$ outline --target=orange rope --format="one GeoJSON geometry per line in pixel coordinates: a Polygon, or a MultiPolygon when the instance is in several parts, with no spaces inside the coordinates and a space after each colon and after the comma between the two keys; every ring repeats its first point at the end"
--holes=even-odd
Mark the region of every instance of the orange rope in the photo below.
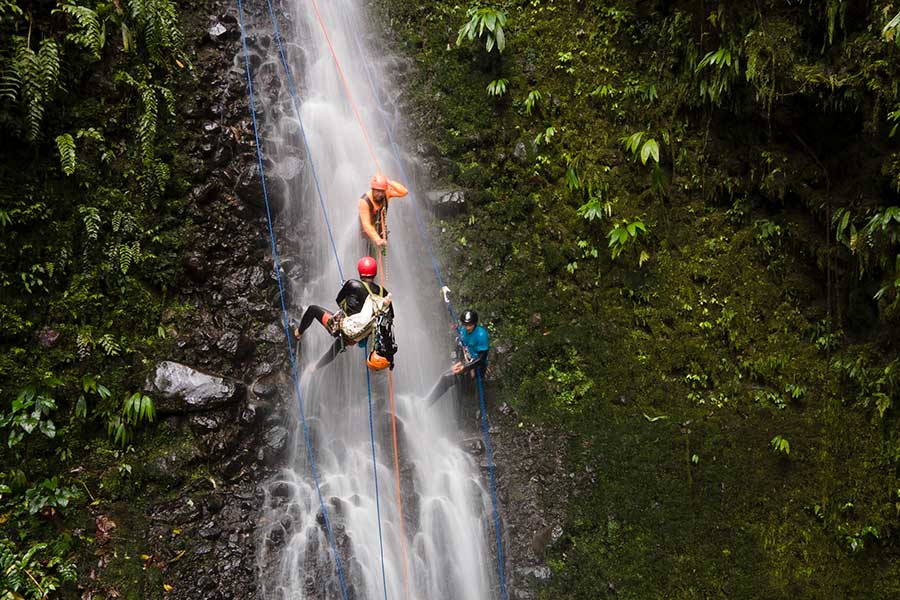
{"type": "Polygon", "coordinates": [[[338,72],[352,109],[359,123],[371,156],[378,172],[381,172],[380,165],[368,136],[367,131],[354,100],[347,81],[329,36],[325,25],[320,13],[316,0],[311,0],[318,21],[322,30],[336,66],[338,72]]]}
{"type": "MultiPolygon", "coordinates": [[[[395,478],[400,531],[405,598],[410,599],[410,591],[405,529],[403,514],[399,462],[399,455],[393,380],[391,371],[388,372],[389,392],[394,456],[395,478]]],[[[324,35],[352,109],[358,121],[371,157],[377,169],[380,173],[381,168],[368,135],[367,130],[356,105],[348,83],[343,71],[318,7],[316,0],[311,0],[316,16],[324,35]]],[[[379,251],[378,258],[381,284],[384,288],[385,274],[383,254],[379,251]]],[[[382,212],[382,233],[386,240],[387,233],[384,212],[382,212]]]]}
{"type": "MultiPolygon", "coordinates": [[[[404,522],[400,478],[399,455],[394,391],[392,371],[388,370],[389,393],[393,448],[395,475],[395,482],[399,519],[405,598],[410,599],[409,575],[408,571],[405,526],[404,522]]],[[[378,262],[381,285],[384,289],[386,272],[385,265],[386,260],[384,252],[378,252],[378,262]]],[[[382,235],[386,239],[387,235],[385,215],[387,204],[386,198],[384,209],[381,213],[382,235]]]]}

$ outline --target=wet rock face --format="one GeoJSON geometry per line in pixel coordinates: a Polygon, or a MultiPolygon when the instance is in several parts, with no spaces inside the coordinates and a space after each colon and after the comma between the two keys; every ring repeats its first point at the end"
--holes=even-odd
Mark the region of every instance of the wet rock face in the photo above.
{"type": "Polygon", "coordinates": [[[459,214],[465,209],[466,203],[466,194],[463,190],[457,189],[452,189],[448,190],[433,190],[426,193],[426,199],[430,207],[439,218],[447,218],[455,216],[459,214]]]}
{"type": "MultiPolygon", "coordinates": [[[[160,420],[156,426],[161,453],[134,469],[153,490],[146,497],[129,499],[130,509],[138,512],[147,529],[133,534],[141,539],[165,583],[173,587],[164,594],[174,600],[257,598],[256,530],[264,495],[259,483],[271,478],[291,446],[291,425],[286,413],[293,405],[283,399],[287,358],[257,159],[254,146],[236,5],[211,1],[186,8],[181,14],[194,72],[178,90],[180,127],[187,133],[182,149],[191,168],[187,208],[192,226],[182,264],[178,301],[186,310],[163,316],[163,325],[175,332],[171,359],[157,364],[147,378],[145,389],[154,400],[160,420]]],[[[303,157],[295,157],[281,165],[265,164],[279,255],[306,250],[279,212],[285,198],[281,183],[295,184],[306,168],[303,157]]],[[[250,41],[253,65],[257,68],[275,47],[260,25],[250,41]]],[[[264,4],[245,8],[247,18],[256,23],[269,23],[264,4]]],[[[290,277],[301,278],[303,270],[297,265],[290,277]]],[[[269,84],[257,80],[263,93],[269,84]]]]}
{"type": "MultiPolygon", "coordinates": [[[[503,541],[506,560],[507,584],[511,598],[518,600],[532,600],[538,598],[538,591],[553,574],[545,561],[546,552],[563,537],[568,499],[577,484],[583,484],[583,479],[593,480],[593,474],[588,472],[572,476],[563,469],[565,452],[568,442],[560,438],[558,433],[524,423],[515,410],[506,403],[491,411],[490,441],[492,445],[497,490],[503,528],[503,541]]],[[[478,461],[483,473],[487,468],[486,458],[481,452],[484,446],[471,437],[464,445],[478,461]]],[[[485,391],[489,402],[492,395],[489,386],[485,391]]]]}

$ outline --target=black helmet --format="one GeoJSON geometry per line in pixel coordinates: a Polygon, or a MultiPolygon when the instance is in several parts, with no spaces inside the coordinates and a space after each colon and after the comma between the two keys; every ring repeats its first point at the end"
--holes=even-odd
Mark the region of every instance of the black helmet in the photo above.
{"type": "Polygon", "coordinates": [[[478,323],[478,315],[474,310],[468,309],[462,313],[460,321],[465,325],[474,325],[478,323]]]}

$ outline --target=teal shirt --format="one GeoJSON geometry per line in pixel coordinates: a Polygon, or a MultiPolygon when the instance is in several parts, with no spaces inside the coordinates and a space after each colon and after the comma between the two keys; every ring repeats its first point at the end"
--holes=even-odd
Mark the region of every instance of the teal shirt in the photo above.
{"type": "MultiPolygon", "coordinates": [[[[458,328],[460,339],[470,356],[474,359],[481,353],[489,350],[489,338],[486,329],[480,325],[476,325],[471,334],[467,332],[463,325],[458,328]]],[[[487,356],[485,359],[485,367],[487,364],[487,356]]]]}

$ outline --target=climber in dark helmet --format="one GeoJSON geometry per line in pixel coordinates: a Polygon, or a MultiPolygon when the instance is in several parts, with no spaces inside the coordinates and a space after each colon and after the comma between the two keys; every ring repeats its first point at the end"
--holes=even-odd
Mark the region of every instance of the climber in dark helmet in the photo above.
{"type": "Polygon", "coordinates": [[[369,336],[374,338],[373,349],[368,358],[369,367],[378,370],[388,367],[393,368],[393,357],[397,350],[393,335],[393,305],[388,291],[374,282],[377,271],[377,263],[373,257],[367,256],[359,260],[357,266],[360,279],[347,280],[335,298],[340,310],[333,313],[317,305],[309,305],[299,323],[291,322],[293,333],[298,342],[314,320],[319,322],[336,340],[330,349],[319,359],[314,368],[318,369],[327,365],[349,345],[359,344],[364,346],[369,336]]]}
{"type": "Polygon", "coordinates": [[[389,199],[406,196],[408,192],[407,188],[398,182],[390,180],[379,172],[370,179],[370,191],[362,195],[358,202],[358,208],[360,224],[363,233],[371,245],[370,249],[374,252],[387,246],[387,233],[386,222],[389,199]]]}
{"type": "Polygon", "coordinates": [[[478,314],[473,310],[467,310],[462,313],[457,331],[459,340],[458,355],[460,359],[452,365],[450,370],[446,371],[432,389],[427,397],[426,401],[429,406],[435,402],[456,382],[461,380],[467,372],[473,379],[478,373],[483,377],[488,364],[489,340],[487,330],[482,326],[478,324],[478,314]]]}

